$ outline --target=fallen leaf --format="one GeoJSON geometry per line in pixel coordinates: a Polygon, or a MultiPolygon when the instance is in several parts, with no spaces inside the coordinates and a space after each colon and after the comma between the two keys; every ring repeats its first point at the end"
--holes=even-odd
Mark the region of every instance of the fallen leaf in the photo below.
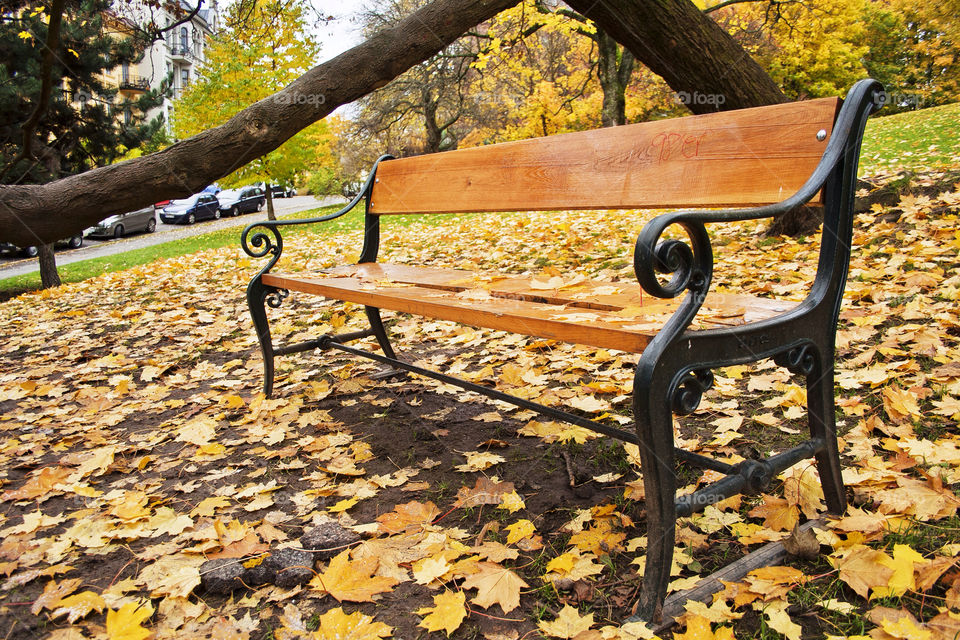
{"type": "Polygon", "coordinates": [[[367,557],[356,560],[349,560],[350,551],[343,551],[331,560],[326,571],[316,575],[309,584],[312,589],[329,593],[338,601],[363,602],[373,602],[373,595],[390,591],[399,582],[393,578],[374,575],[379,561],[376,557],[367,557]]]}
{"type": "Polygon", "coordinates": [[[538,622],[538,627],[546,634],[553,637],[565,639],[570,639],[587,630],[593,626],[594,622],[592,613],[580,617],[578,610],[568,605],[564,605],[557,617],[551,621],[542,620],[538,622]]]}
{"type": "Polygon", "coordinates": [[[152,616],[154,609],[149,601],[138,602],[134,601],[125,604],[117,610],[108,609],[106,621],[106,632],[109,640],[144,640],[153,633],[140,625],[152,616]]]}
{"type": "Polygon", "coordinates": [[[465,598],[464,592],[446,591],[433,597],[434,607],[424,607],[418,610],[417,614],[426,617],[417,625],[431,632],[443,630],[448,636],[459,628],[466,615],[465,598]]]}
{"type": "Polygon", "coordinates": [[[310,638],[314,640],[375,640],[392,636],[393,628],[358,611],[347,615],[340,606],[323,614],[319,618],[319,626],[310,638]]]}
{"type": "Polygon", "coordinates": [[[462,586],[464,590],[477,588],[478,594],[470,601],[482,607],[487,608],[494,604],[499,604],[504,613],[508,613],[519,606],[520,589],[530,586],[515,573],[509,569],[493,563],[481,562],[477,564],[478,570],[475,574],[468,576],[462,586]]]}

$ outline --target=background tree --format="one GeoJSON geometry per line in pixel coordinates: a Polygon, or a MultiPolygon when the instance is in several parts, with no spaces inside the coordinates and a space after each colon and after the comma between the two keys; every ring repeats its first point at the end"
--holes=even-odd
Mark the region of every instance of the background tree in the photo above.
{"type": "Polygon", "coordinates": [[[864,65],[871,76],[883,82],[891,99],[887,105],[893,112],[949,103],[960,99],[960,0],[870,0],[865,8],[862,19],[864,26],[864,44],[869,47],[864,59],[864,65]]]}
{"type": "MultiPolygon", "coordinates": [[[[461,37],[428,59],[412,67],[386,85],[359,100],[345,134],[353,139],[349,152],[342,144],[344,154],[361,157],[368,163],[382,153],[390,153],[397,156],[443,151],[457,148],[465,128],[463,118],[470,107],[468,95],[469,78],[474,74],[470,64],[476,59],[478,46],[474,37],[461,37]]],[[[413,11],[428,4],[427,0],[381,0],[367,4],[360,17],[364,33],[368,36],[398,23],[413,11]]]]}
{"type": "MultiPolygon", "coordinates": [[[[301,0],[254,0],[231,5],[224,17],[223,26],[207,50],[206,63],[198,70],[198,76],[176,103],[172,119],[176,136],[185,138],[225,122],[249,105],[267,97],[288,85],[312,67],[319,54],[319,45],[307,31],[305,18],[306,4],[301,0]]],[[[267,187],[268,218],[275,219],[272,195],[268,185],[272,183],[295,183],[310,166],[331,162],[329,154],[317,153],[322,147],[321,139],[328,135],[326,123],[317,123],[295,135],[279,147],[248,161],[237,159],[230,172],[221,182],[221,186],[238,186],[261,180],[267,187]]],[[[298,97],[300,103],[323,102],[325,96],[318,94],[298,97]]]]}
{"type": "MultiPolygon", "coordinates": [[[[58,0],[49,5],[30,1],[5,4],[0,17],[0,148],[0,184],[41,184],[111,163],[153,136],[162,126],[161,116],[147,122],[145,113],[162,103],[165,86],[133,98],[120,97],[116,88],[106,83],[103,74],[125,63],[135,63],[143,53],[141,40],[111,35],[111,31],[124,28],[124,24],[107,25],[109,2],[105,0],[58,0]]],[[[56,238],[32,238],[25,244],[38,245],[41,277],[44,287],[59,285],[51,240],[56,238]]],[[[59,237],[67,237],[77,232],[66,228],[59,237]]],[[[51,210],[45,214],[55,218],[63,212],[51,210]]]]}

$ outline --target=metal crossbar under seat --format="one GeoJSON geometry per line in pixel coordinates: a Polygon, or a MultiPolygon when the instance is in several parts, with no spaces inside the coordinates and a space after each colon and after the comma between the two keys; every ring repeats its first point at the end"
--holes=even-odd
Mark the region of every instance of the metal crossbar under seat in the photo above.
{"type": "Polygon", "coordinates": [[[272,394],[275,356],[316,349],[334,349],[380,362],[395,370],[423,375],[639,446],[647,523],[646,565],[635,620],[659,620],[672,566],[676,520],[735,494],[763,491],[779,473],[805,458],[815,458],[828,510],[840,514],[846,506],[834,417],[834,370],[835,332],[850,259],[854,197],[860,146],[867,117],[883,103],[882,85],[869,79],[855,84],[839,109],[822,101],[724,113],[573,134],[397,160],[385,155],[376,162],[361,192],[341,211],[314,219],[255,222],[244,230],[240,240],[247,255],[269,259],[247,287],[247,299],[264,358],[264,394],[272,394]],[[647,296],[683,299],[663,326],[648,336],[631,335],[586,321],[581,328],[538,319],[530,301],[499,302],[494,311],[475,309],[466,317],[463,305],[434,302],[441,292],[416,288],[371,291],[347,276],[323,282],[308,276],[271,274],[283,250],[282,227],[333,220],[365,201],[365,231],[359,266],[377,263],[381,218],[384,214],[582,208],[664,208],[692,205],[709,207],[713,196],[743,208],[683,210],[657,216],[642,229],[634,248],[634,273],[647,296]],[[380,307],[412,313],[549,337],[553,331],[566,331],[570,342],[603,346],[598,340],[625,340],[638,355],[633,387],[634,430],[628,431],[402,361],[394,352],[380,315],[380,307]],[[824,220],[817,272],[806,299],[784,311],[738,325],[692,330],[691,325],[708,298],[714,265],[706,224],[776,217],[797,209],[820,195],[824,220]],[[712,369],[769,359],[806,379],[810,440],[766,459],[729,464],[674,447],[673,416],[693,413],[713,381],[712,369]],[[364,304],[370,329],[274,347],[265,309],[279,307],[290,289],[364,304]],[[677,497],[677,461],[716,471],[725,477],[688,495],[677,497]],[[786,172],[808,160],[812,163],[791,191],[763,190],[774,166],[786,172]],[[779,137],[758,135],[776,112],[796,115],[779,137]],[[582,187],[596,164],[614,160],[603,167],[607,190],[582,187]],[[550,188],[540,187],[536,206],[524,204],[525,189],[547,175],[550,188]],[[689,197],[667,177],[687,174],[696,176],[689,197]],[[346,344],[365,337],[376,337],[382,354],[346,344]],[[811,113],[831,119],[826,128],[809,133],[811,113]],[[686,240],[661,239],[671,226],[684,230],[686,240]],[[749,139],[757,146],[731,151],[728,147],[749,139]],[[748,176],[735,173],[738,161],[751,168],[748,176]],[[646,176],[659,190],[637,186],[646,176]],[[773,204],[752,206],[780,198],[779,192],[794,194],[773,204]],[[737,186],[717,184],[719,172],[737,186]],[[803,148],[796,162],[783,154],[803,148]],[[662,192],[663,200],[647,198],[648,192],[662,192]],[[753,165],[762,155],[771,165],[753,165]],[[490,179],[500,179],[503,188],[494,188],[490,179]]]}

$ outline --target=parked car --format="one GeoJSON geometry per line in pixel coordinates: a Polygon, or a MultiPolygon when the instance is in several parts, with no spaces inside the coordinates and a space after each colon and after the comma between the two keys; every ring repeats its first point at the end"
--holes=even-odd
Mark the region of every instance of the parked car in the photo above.
{"type": "Polygon", "coordinates": [[[296,195],[296,191],[291,187],[286,186],[277,184],[271,184],[270,188],[273,198],[284,198],[291,197],[296,195]]]}
{"type": "Polygon", "coordinates": [[[164,208],[160,216],[161,220],[166,223],[192,224],[199,220],[210,218],[218,220],[221,216],[219,201],[215,195],[208,193],[199,193],[184,199],[173,200],[170,205],[164,208]]]}
{"type": "Polygon", "coordinates": [[[240,213],[247,213],[261,210],[266,200],[263,190],[255,186],[249,186],[241,188],[221,191],[217,196],[220,203],[220,210],[223,215],[237,216],[240,213]]]}
{"type": "Polygon", "coordinates": [[[151,233],[156,229],[155,205],[150,205],[141,209],[126,213],[110,216],[86,231],[86,235],[93,237],[110,237],[119,238],[125,235],[140,231],[151,233]]]}
{"type": "MultiPolygon", "coordinates": [[[[9,243],[0,243],[0,254],[4,254],[15,253],[23,257],[34,257],[38,255],[38,250],[37,246],[19,247],[9,243]]],[[[62,245],[68,248],[73,249],[81,247],[83,243],[83,234],[76,234],[76,235],[56,241],[56,245],[62,245]]]]}

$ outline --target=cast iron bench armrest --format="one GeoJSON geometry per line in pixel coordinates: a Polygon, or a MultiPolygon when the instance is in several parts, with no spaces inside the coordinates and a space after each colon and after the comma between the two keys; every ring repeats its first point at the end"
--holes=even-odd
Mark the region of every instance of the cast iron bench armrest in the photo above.
{"type": "MultiPolygon", "coordinates": [[[[699,309],[711,284],[713,269],[713,253],[705,223],[745,221],[778,216],[806,204],[821,191],[845,156],[858,157],[862,131],[869,113],[882,104],[882,85],[874,80],[861,80],[850,89],[836,120],[831,137],[821,159],[812,174],[797,192],[781,202],[755,207],[707,211],[693,210],[673,212],[657,216],[646,225],[638,236],[634,254],[634,270],[639,283],[648,294],[661,298],[675,298],[687,289],[691,292],[662,331],[669,336],[676,336],[688,326],[699,309]],[[674,224],[684,227],[690,243],[679,240],[660,240],[663,233],[674,224]],[[673,274],[668,282],[660,282],[658,274],[673,274]]],[[[852,197],[853,176],[843,176],[841,187],[849,191],[844,197],[852,197]]],[[[824,220],[824,233],[836,233],[839,220],[824,220]]]]}
{"type": "Polygon", "coordinates": [[[377,168],[381,161],[392,159],[392,155],[386,154],[377,159],[363,187],[346,206],[333,213],[318,217],[303,219],[258,221],[246,226],[241,235],[241,245],[244,252],[251,257],[260,258],[273,253],[272,258],[258,275],[262,275],[269,272],[279,259],[283,249],[283,242],[279,227],[327,222],[338,218],[352,211],[360,201],[366,198],[368,201],[372,185],[375,179],[377,168]],[[263,230],[259,230],[250,237],[251,231],[259,227],[270,232],[270,236],[263,230]]]}

